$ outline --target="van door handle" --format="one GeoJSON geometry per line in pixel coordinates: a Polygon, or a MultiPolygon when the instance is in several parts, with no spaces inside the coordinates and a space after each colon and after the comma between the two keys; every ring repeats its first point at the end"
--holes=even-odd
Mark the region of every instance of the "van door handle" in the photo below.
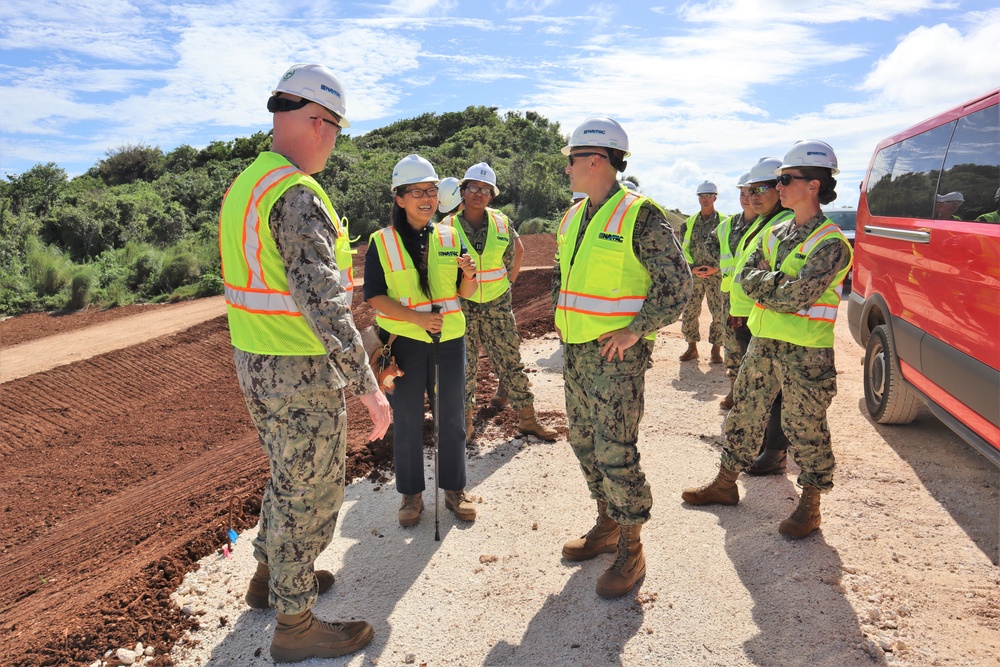
{"type": "Polygon", "coordinates": [[[865,233],[873,236],[921,244],[930,244],[930,230],[905,230],[893,228],[866,225],[864,229],[865,233]]]}

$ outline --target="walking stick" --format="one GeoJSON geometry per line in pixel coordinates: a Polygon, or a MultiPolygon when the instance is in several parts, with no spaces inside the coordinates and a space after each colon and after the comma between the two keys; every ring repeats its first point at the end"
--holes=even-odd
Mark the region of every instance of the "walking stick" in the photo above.
{"type": "MultiPolygon", "coordinates": [[[[434,404],[433,408],[434,424],[434,473],[435,495],[435,541],[440,541],[439,524],[439,482],[438,455],[440,439],[440,402],[439,369],[440,365],[439,354],[439,348],[441,333],[430,333],[433,345],[434,379],[434,404]]],[[[434,303],[431,308],[433,313],[440,312],[441,306],[434,303]]]]}

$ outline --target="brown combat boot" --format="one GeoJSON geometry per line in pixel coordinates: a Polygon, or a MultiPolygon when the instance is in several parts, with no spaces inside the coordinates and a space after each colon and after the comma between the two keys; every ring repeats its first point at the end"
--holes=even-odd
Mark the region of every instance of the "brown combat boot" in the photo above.
{"type": "Polygon", "coordinates": [[[682,492],[682,499],[687,503],[693,505],[708,505],[712,504],[737,505],[739,501],[739,494],[736,482],[740,472],[730,472],[721,467],[716,477],[709,485],[698,488],[687,489],[682,492]]]}
{"type": "Polygon", "coordinates": [[[518,421],[518,430],[523,434],[535,435],[541,439],[552,441],[556,439],[558,435],[554,429],[545,426],[538,422],[535,412],[534,407],[529,405],[517,411],[518,421]]]}
{"type": "Polygon", "coordinates": [[[458,519],[465,521],[474,521],[477,515],[476,508],[466,495],[464,489],[460,490],[445,490],[445,505],[447,509],[453,512],[458,519]]]}
{"type": "MultiPolygon", "coordinates": [[[[269,566],[258,562],[256,571],[249,583],[245,599],[246,603],[253,609],[266,609],[270,608],[269,599],[269,566]]],[[[335,581],[335,577],[331,572],[324,570],[315,570],[315,575],[318,585],[318,593],[322,594],[331,589],[335,581]]]]}
{"type": "Polygon", "coordinates": [[[467,443],[473,443],[476,435],[474,424],[474,410],[470,409],[466,411],[466,435],[467,443]]]}
{"type": "Polygon", "coordinates": [[[688,349],[678,359],[683,362],[696,359],[698,358],[698,353],[696,343],[688,343],[688,349]]]}
{"type": "Polygon", "coordinates": [[[275,662],[296,662],[315,657],[326,658],[335,658],[355,652],[370,643],[374,635],[372,626],[365,621],[345,622],[327,622],[320,620],[308,610],[299,614],[291,615],[278,613],[276,627],[270,648],[270,655],[275,662]]]}
{"type": "Polygon", "coordinates": [[[721,352],[721,347],[718,345],[713,345],[711,349],[710,360],[710,364],[720,364],[724,363],[724,361],[721,352]]]}
{"type": "Polygon", "coordinates": [[[502,382],[499,382],[495,394],[490,400],[490,405],[497,408],[502,408],[509,405],[509,399],[505,388],[502,382]]]}
{"type": "Polygon", "coordinates": [[[421,513],[424,507],[422,494],[403,494],[400,508],[398,512],[398,520],[401,527],[410,527],[415,525],[419,522],[421,513]]]}
{"type": "Polygon", "coordinates": [[[596,591],[599,596],[606,599],[621,597],[631,591],[636,582],[645,575],[646,567],[640,536],[642,525],[622,526],[617,544],[617,558],[611,567],[604,572],[597,582],[596,591]]]}
{"type": "Polygon", "coordinates": [[[582,561],[589,560],[602,553],[612,553],[616,551],[616,547],[619,537],[619,525],[607,515],[607,502],[597,501],[598,516],[595,525],[582,537],[565,543],[562,552],[563,558],[570,561],[582,561]]]}
{"type": "Polygon", "coordinates": [[[820,502],[820,491],[817,487],[806,486],[802,488],[802,493],[797,507],[790,517],[782,522],[779,527],[779,533],[794,539],[800,539],[806,537],[819,528],[821,523],[820,502]]]}
{"type": "Polygon", "coordinates": [[[735,404],[733,398],[733,391],[735,380],[730,378],[730,389],[728,393],[720,403],[720,408],[724,410],[728,410],[732,408],[735,404]]]}

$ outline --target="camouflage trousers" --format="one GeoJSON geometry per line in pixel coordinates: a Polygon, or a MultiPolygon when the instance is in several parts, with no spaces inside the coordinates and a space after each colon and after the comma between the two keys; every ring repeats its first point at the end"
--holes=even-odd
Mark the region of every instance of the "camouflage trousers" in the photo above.
{"type": "Polygon", "coordinates": [[[833,348],[809,348],[778,340],[754,337],[750,343],[734,388],[734,404],[723,424],[725,443],[721,459],[723,468],[730,471],[742,471],[749,467],[758,453],[773,403],[778,392],[782,392],[781,427],[790,442],[789,452],[801,469],[797,482],[800,486],[812,486],[824,491],[832,489],[835,464],[827,418],[827,410],[836,394],[836,373],[833,348]]]}
{"type": "Polygon", "coordinates": [[[564,380],[570,444],[579,462],[592,498],[608,502],[608,515],[621,525],[644,524],[649,518],[652,500],[650,487],[640,466],[640,456],[637,446],[639,425],[644,411],[644,378],[653,347],[653,341],[643,339],[625,351],[624,360],[607,361],[599,355],[603,343],[597,341],[564,345],[565,361],[564,380]]]}
{"type": "Polygon", "coordinates": [[[712,318],[709,331],[709,342],[714,346],[720,346],[724,343],[723,334],[723,328],[725,324],[725,313],[722,302],[721,281],[721,272],[705,278],[693,276],[693,288],[691,296],[685,306],[682,316],[682,333],[688,343],[700,342],[699,319],[702,309],[702,301],[707,298],[708,305],[712,318]]]}
{"type": "Polygon", "coordinates": [[[249,411],[258,432],[264,453],[268,456],[271,474],[263,492],[258,535],[253,541],[254,556],[257,561],[268,565],[270,572],[270,601],[280,613],[297,614],[312,608],[319,592],[314,572],[315,560],[331,542],[344,497],[347,420],[344,392],[321,383],[299,385],[295,391],[273,379],[248,385],[245,370],[237,353],[237,371],[249,411]]]}
{"type": "Polygon", "coordinates": [[[462,305],[466,320],[466,410],[474,410],[480,345],[482,346],[492,364],[499,381],[505,388],[512,407],[517,410],[533,404],[534,398],[529,389],[529,383],[520,354],[520,341],[512,308],[511,293],[509,289],[505,294],[487,303],[481,303],[463,300],[462,305]]]}
{"type": "Polygon", "coordinates": [[[727,321],[730,308],[730,294],[727,292],[722,292],[722,299],[724,316],[722,321],[723,327],[723,340],[725,367],[727,377],[733,380],[738,376],[739,370],[743,357],[743,351],[737,339],[735,330],[729,326],[727,321]]]}

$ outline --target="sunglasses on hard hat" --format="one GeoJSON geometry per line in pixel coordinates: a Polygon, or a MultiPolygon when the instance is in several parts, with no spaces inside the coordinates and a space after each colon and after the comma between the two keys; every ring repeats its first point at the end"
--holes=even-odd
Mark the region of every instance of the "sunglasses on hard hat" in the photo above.
{"type": "Polygon", "coordinates": [[[748,189],[748,194],[751,196],[758,195],[762,195],[766,193],[769,189],[772,189],[776,186],[768,185],[761,185],[757,186],[750,186],[748,189]]]}
{"type": "Polygon", "coordinates": [[[789,174],[782,174],[777,177],[778,183],[783,186],[787,186],[791,184],[793,180],[811,180],[807,177],[803,176],[797,176],[789,174]]]}
{"type": "Polygon", "coordinates": [[[596,156],[602,158],[609,159],[609,156],[607,154],[598,152],[580,152],[576,153],[569,153],[568,158],[569,166],[573,166],[575,158],[596,156]]]}

